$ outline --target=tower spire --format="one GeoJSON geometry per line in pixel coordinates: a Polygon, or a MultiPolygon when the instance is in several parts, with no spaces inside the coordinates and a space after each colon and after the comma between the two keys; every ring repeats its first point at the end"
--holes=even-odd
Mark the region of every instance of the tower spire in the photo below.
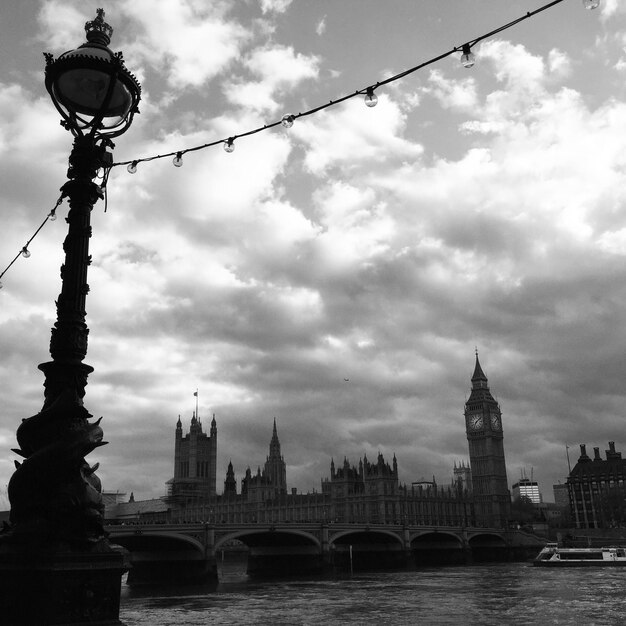
{"type": "Polygon", "coordinates": [[[486,376],[483,371],[479,361],[478,350],[476,347],[475,354],[476,356],[474,372],[471,379],[473,389],[480,388],[486,388],[488,385],[488,380],[486,376]]]}
{"type": "Polygon", "coordinates": [[[280,456],[280,443],[278,438],[277,431],[276,418],[274,417],[273,427],[273,431],[271,440],[270,445],[270,457],[273,453],[280,456]]]}
{"type": "Polygon", "coordinates": [[[264,473],[268,478],[276,494],[282,493],[286,493],[286,465],[281,454],[281,448],[277,432],[276,418],[274,417],[272,437],[269,448],[269,453],[264,468],[264,473]]]}

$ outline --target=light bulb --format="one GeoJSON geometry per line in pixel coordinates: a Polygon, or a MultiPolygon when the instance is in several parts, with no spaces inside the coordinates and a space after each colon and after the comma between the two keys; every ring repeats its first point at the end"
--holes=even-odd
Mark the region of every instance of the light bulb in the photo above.
{"type": "Polygon", "coordinates": [[[224,142],[223,146],[224,150],[228,153],[232,153],[235,149],[234,140],[233,138],[230,138],[224,142]]]}
{"type": "Polygon", "coordinates": [[[48,217],[50,221],[56,221],[57,218],[55,210],[52,210],[48,217]]]}
{"type": "Polygon", "coordinates": [[[175,167],[180,167],[183,165],[182,152],[178,152],[174,158],[173,163],[175,167]]]}
{"type": "Polygon", "coordinates": [[[282,117],[281,122],[282,126],[286,128],[290,128],[293,126],[295,118],[292,114],[287,114],[282,117]]]}
{"type": "Polygon", "coordinates": [[[462,48],[461,64],[466,68],[471,68],[475,63],[475,55],[471,51],[470,44],[464,44],[462,48]]]}
{"type": "Polygon", "coordinates": [[[366,94],[364,99],[366,106],[371,107],[376,106],[378,102],[378,98],[374,92],[374,87],[367,87],[366,94]]]}
{"type": "Polygon", "coordinates": [[[128,165],[127,169],[128,173],[132,174],[136,173],[137,169],[137,161],[133,161],[132,163],[128,165]]]}
{"type": "Polygon", "coordinates": [[[600,4],[600,0],[583,0],[583,5],[586,9],[591,10],[597,8],[600,4]]]}
{"type": "Polygon", "coordinates": [[[29,258],[31,255],[30,251],[28,250],[26,246],[22,249],[21,253],[24,258],[29,258]]]}

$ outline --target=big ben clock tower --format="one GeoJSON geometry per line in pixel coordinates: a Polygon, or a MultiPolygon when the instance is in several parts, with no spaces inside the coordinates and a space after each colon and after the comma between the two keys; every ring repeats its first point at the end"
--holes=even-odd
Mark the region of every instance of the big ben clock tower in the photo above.
{"type": "Polygon", "coordinates": [[[474,373],[471,379],[472,387],[470,396],[465,405],[465,419],[472,477],[473,494],[478,523],[483,523],[491,527],[504,527],[510,516],[510,507],[511,503],[506,470],[503,442],[502,417],[499,405],[490,392],[487,378],[481,368],[476,350],[476,361],[474,373]]]}

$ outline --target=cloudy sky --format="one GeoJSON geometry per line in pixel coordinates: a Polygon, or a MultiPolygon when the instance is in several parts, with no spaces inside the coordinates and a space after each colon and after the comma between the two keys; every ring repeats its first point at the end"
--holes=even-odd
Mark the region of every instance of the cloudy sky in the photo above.
{"type": "MultiPolygon", "coordinates": [[[[133,491],[136,498],[159,497],[173,474],[174,427],[179,413],[187,429],[199,390],[200,417],[207,426],[214,412],[218,423],[218,491],[231,458],[237,475],[264,462],[276,417],[290,487],[311,491],[329,471],[330,460],[397,455],[402,482],[433,476],[448,483],[454,462],[468,459],[463,413],[477,348],[483,368],[502,409],[509,481],[532,468],[547,500],[552,500],[552,484],[567,477],[566,443],[575,462],[580,442],[605,449],[609,440],[626,447],[626,3],[604,0],[596,11],[586,11],[579,0],[566,1],[478,45],[473,69],[461,67],[458,53],[378,90],[378,106],[368,109],[360,96],[294,123],[239,139],[230,155],[219,146],[186,154],[181,169],[168,158],[140,164],[133,176],[120,166],[110,172],[107,213],[102,202],[94,208],[87,310],[90,335],[87,361],[92,367],[85,405],[102,422],[109,445],[91,454],[106,490],[133,491]]],[[[182,150],[238,134],[333,100],[439,55],[541,6],[531,0],[390,0],[248,0],[237,2],[197,0],[111,0],[103,7],[114,30],[111,49],[123,50],[126,65],[142,82],[143,98],[132,128],[116,141],[116,162],[182,150]]],[[[84,42],[84,23],[96,14],[81,1],[5,2],[0,9],[0,271],[9,263],[54,205],[65,178],[72,135],[63,130],[43,85],[43,51],[59,54],[84,42]]],[[[13,470],[15,431],[21,419],[38,413],[44,399],[39,363],[47,361],[66,224],[60,219],[48,224],[1,280],[0,303],[0,486],[6,486],[13,470]]]]}

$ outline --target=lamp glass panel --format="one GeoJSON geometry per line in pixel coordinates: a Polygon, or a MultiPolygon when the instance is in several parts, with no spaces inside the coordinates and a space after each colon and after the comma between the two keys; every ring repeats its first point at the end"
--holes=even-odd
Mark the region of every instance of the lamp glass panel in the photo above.
{"type": "MultiPolygon", "coordinates": [[[[108,90],[111,78],[107,73],[94,69],[80,68],[82,69],[71,69],[62,73],[58,76],[54,86],[55,95],[63,106],[76,113],[94,116],[99,114],[108,90]]],[[[124,84],[117,80],[107,109],[104,113],[104,117],[122,117],[127,114],[132,104],[132,96],[124,84]]]]}

